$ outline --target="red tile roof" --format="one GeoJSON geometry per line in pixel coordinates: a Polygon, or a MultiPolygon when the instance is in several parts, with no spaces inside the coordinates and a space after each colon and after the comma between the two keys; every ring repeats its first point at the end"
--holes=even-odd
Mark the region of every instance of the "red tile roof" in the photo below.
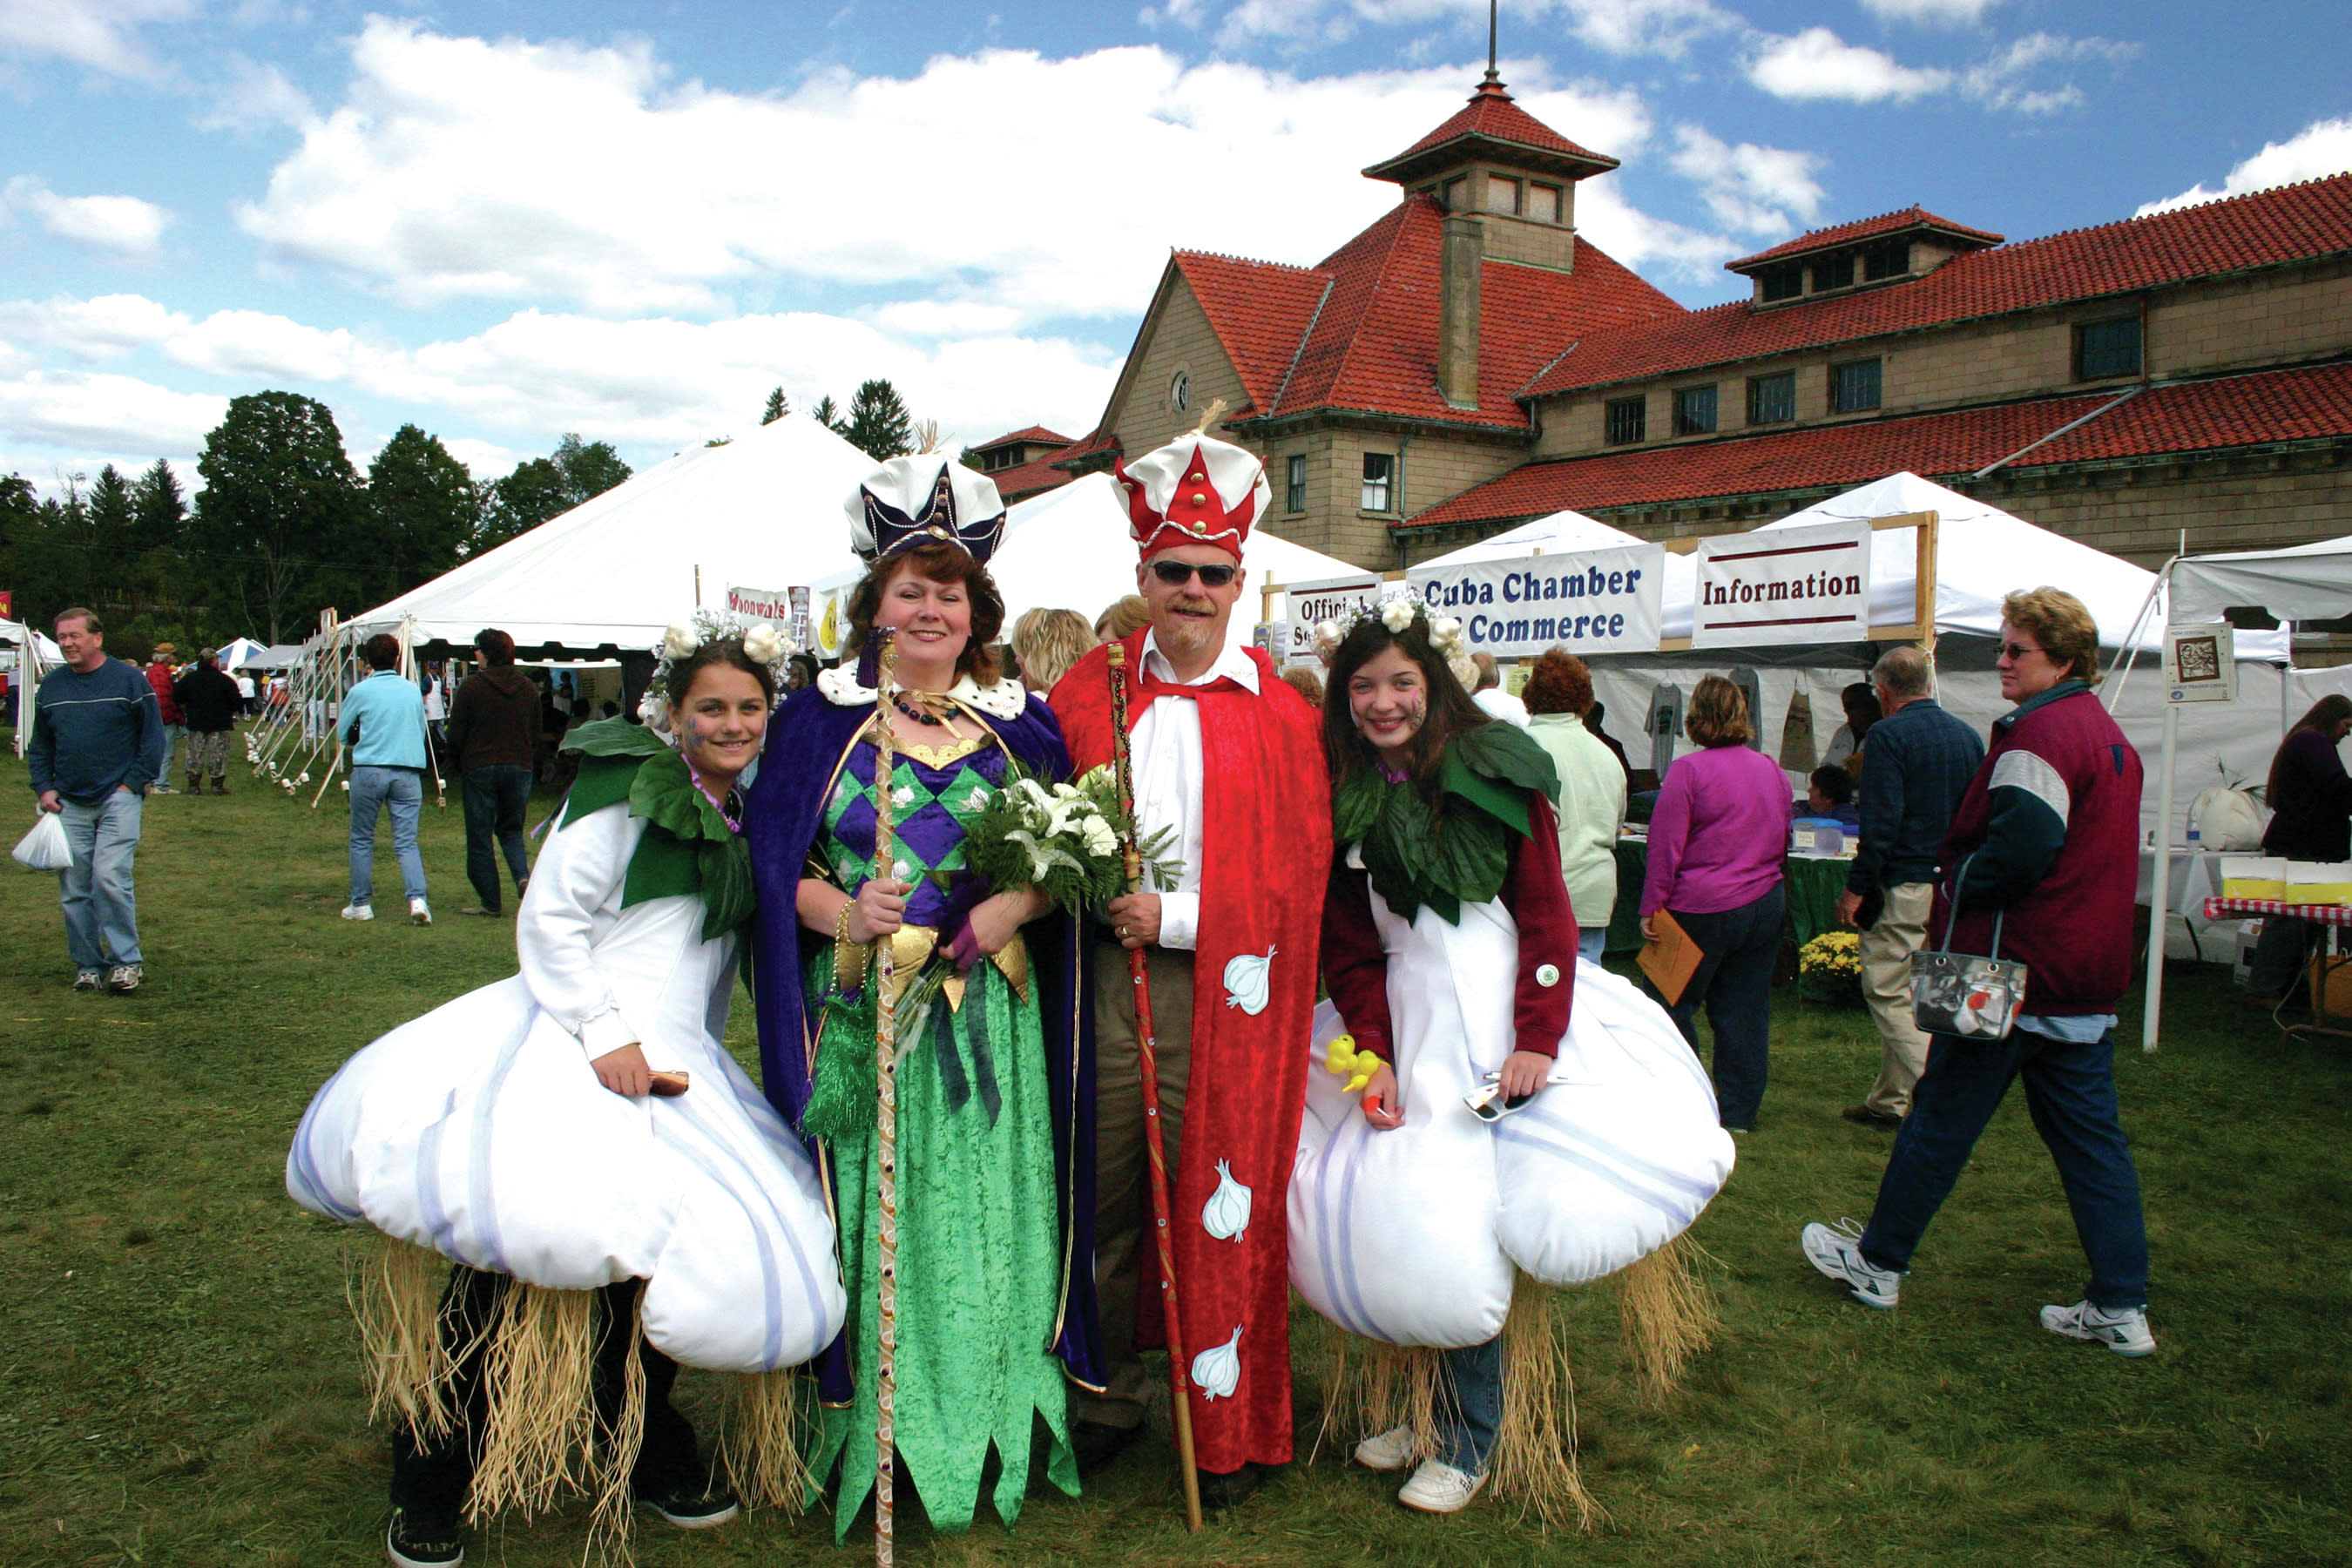
{"type": "Polygon", "coordinates": [[[1883,235],[1923,228],[1933,229],[1985,245],[2001,244],[2004,236],[1959,225],[1914,205],[1906,209],[1808,232],[1780,245],[1725,264],[1727,270],[1743,273],[1762,265],[1883,235]]]}
{"type": "Polygon", "coordinates": [[[1042,460],[1062,471],[1074,473],[1077,463],[1100,454],[1118,453],[1119,446],[1117,435],[1098,426],[1096,429],[1062,450],[1042,460]]]}
{"type": "Polygon", "coordinates": [[[1514,395],[1569,338],[1682,312],[1679,305],[1587,242],[1578,242],[1574,274],[1489,260],[1481,274],[1480,405],[1475,410],[1454,409],[1439,394],[1436,380],[1443,212],[1426,197],[1410,196],[1311,270],[1180,252],[1176,258],[1248,387],[1255,412],[1271,416],[1336,408],[1523,430],[1529,419],[1514,395]]]}
{"type": "Polygon", "coordinates": [[[1458,141],[1475,138],[1505,142],[1591,165],[1587,173],[1598,173],[1619,166],[1619,161],[1572,142],[1517,106],[1499,82],[1482,83],[1463,109],[1402,153],[1362,171],[1370,178],[1411,179],[1410,166],[1424,162],[1420,155],[1458,141]]]}
{"type": "MultiPolygon", "coordinates": [[[[1681,502],[1865,482],[1905,468],[1929,478],[1971,475],[2114,400],[2104,394],[1808,428],[1528,464],[1418,514],[1402,527],[1522,520],[1558,511],[1681,502]]],[[[2352,364],[2338,363],[2157,386],[2015,459],[2020,468],[2206,451],[2352,436],[2352,364]]]]}
{"type": "Polygon", "coordinates": [[[985,452],[1012,443],[1034,444],[1049,444],[1058,448],[1071,445],[1072,438],[1039,426],[1031,426],[973,446],[969,449],[977,452],[985,452]]]}
{"type": "Polygon", "coordinates": [[[2352,173],[1968,254],[1947,262],[1922,279],[1760,310],[1743,300],[1577,342],[1574,331],[1559,332],[1568,351],[1522,394],[1529,397],[1683,372],[1998,314],[2352,251],[2352,173]]]}
{"type": "Polygon", "coordinates": [[[1067,447],[1024,464],[990,473],[986,476],[995,483],[1003,501],[1010,505],[1070,482],[1076,476],[1069,471],[1055,468],[1052,464],[1068,456],[1067,447]]]}

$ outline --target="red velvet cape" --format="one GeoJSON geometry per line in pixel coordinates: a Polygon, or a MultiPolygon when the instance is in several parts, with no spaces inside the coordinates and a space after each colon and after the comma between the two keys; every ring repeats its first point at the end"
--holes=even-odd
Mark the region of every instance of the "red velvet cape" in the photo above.
{"type": "MultiPolygon", "coordinates": [[[[1239,1384],[1229,1399],[1191,1394],[1197,1461],[1202,1470],[1227,1474],[1247,1462],[1284,1464],[1292,1458],[1286,1198],[1303,1109],[1322,909],[1332,850],[1328,775],[1320,738],[1320,715],[1277,676],[1268,656],[1253,647],[1260,690],[1206,690],[1198,700],[1204,757],[1202,858],[1189,1091],[1171,1220],[1187,1356],[1228,1344],[1238,1328],[1239,1384]],[[1202,1225],[1202,1210],[1220,1186],[1219,1161],[1253,1194],[1249,1224],[1238,1240],[1215,1240],[1202,1225]],[[1271,951],[1269,1003],[1255,1016],[1229,1004],[1223,976],[1231,959],[1271,951]]],[[[1062,679],[1051,696],[1076,772],[1112,762],[1113,740],[1107,653],[1097,647],[1062,679]]],[[[1157,1251],[1147,1229],[1139,1328],[1148,1343],[1159,1340],[1157,1251]]],[[[1139,674],[1144,630],[1125,639],[1130,684],[1139,674]]],[[[1124,963],[1124,951],[1107,940],[1097,945],[1093,963],[1124,963]]],[[[1129,701],[1130,727],[1147,704],[1129,701]]]]}

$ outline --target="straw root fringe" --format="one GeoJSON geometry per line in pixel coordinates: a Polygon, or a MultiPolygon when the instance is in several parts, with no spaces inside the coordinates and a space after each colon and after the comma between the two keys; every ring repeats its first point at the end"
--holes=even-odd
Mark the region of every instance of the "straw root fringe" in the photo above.
{"type": "Polygon", "coordinates": [[[450,1432],[457,1415],[450,1391],[450,1379],[467,1345],[454,1358],[445,1337],[444,1301],[448,1274],[447,1260],[430,1249],[373,1232],[375,1241],[347,1268],[346,1293],[361,1334],[370,1392],[369,1418],[372,1422],[394,1415],[421,1435],[438,1439],[450,1432]]]}
{"type": "Polygon", "coordinates": [[[1645,1394],[1659,1400],[1675,1391],[1687,1364],[1709,1347],[1721,1324],[1715,1300],[1696,1272],[1696,1265],[1708,1257],[1685,1233],[1621,1271],[1620,1307],[1622,1347],[1638,1372],[1645,1394]]]}
{"type": "Polygon", "coordinates": [[[814,1487],[804,1459],[809,1432],[803,1394],[806,1384],[798,1367],[766,1373],[728,1376],[719,1448],[729,1476],[740,1498],[750,1507],[776,1507],[796,1514],[803,1510],[814,1487]]]}
{"type": "Polygon", "coordinates": [[[1438,1439],[1435,1414],[1442,1352],[1425,1347],[1401,1346],[1359,1337],[1326,1321],[1323,1372],[1324,1412],[1308,1460],[1312,1463],[1327,1438],[1351,1450],[1357,1442],[1409,1425],[1414,1433],[1414,1463],[1435,1454],[1438,1439]]]}
{"type": "Polygon", "coordinates": [[[487,1420],[466,1514],[471,1523],[512,1508],[529,1519],[566,1493],[589,1490],[599,1457],[593,1393],[599,1305],[597,1291],[548,1289],[511,1279],[504,1291],[487,1363],[487,1420]]]}

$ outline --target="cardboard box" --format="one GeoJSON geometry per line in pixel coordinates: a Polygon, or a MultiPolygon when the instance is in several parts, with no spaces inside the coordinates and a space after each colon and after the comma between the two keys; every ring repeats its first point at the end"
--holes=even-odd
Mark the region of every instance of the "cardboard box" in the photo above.
{"type": "Polygon", "coordinates": [[[2322,905],[2352,903],[2352,863],[2321,863],[2289,861],[2285,899],[2289,903],[2322,905]]]}
{"type": "Polygon", "coordinates": [[[2222,898],[2280,900],[2286,897],[2288,862],[2285,858],[2253,856],[2223,856],[2219,865],[2222,898]]]}

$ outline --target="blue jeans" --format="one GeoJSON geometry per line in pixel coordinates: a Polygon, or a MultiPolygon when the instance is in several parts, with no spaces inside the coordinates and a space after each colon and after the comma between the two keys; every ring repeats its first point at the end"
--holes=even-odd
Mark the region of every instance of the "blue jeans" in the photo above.
{"type": "Polygon", "coordinates": [[[165,748],[163,768],[157,781],[159,784],[167,786],[174,770],[173,765],[178,750],[186,734],[184,723],[165,723],[163,727],[165,748]]]}
{"type": "Polygon", "coordinates": [[[370,765],[352,768],[350,782],[351,826],[350,835],[351,903],[362,905],[372,903],[373,858],[378,814],[388,805],[392,819],[394,842],[402,874],[404,898],[415,900],[426,897],[425,877],[417,841],[422,799],[421,775],[416,770],[370,765]]]}
{"type": "Polygon", "coordinates": [[[1763,897],[1728,910],[1705,913],[1671,912],[1703,955],[1670,1016],[1696,1053],[1697,1047],[1695,1016],[1703,1002],[1714,1034],[1715,1056],[1712,1071],[1721,1124],[1727,1128],[1752,1129],[1767,1088],[1771,977],[1781,938],[1785,907],[1785,884],[1776,883],[1763,897]]]}
{"type": "MultiPolygon", "coordinates": [[[[1499,1335],[1479,1345],[1444,1351],[1442,1357],[1443,1371],[1435,1412],[1439,1439],[1437,1458],[1449,1467],[1473,1477],[1482,1474],[1493,1449],[1503,1412],[1504,1341],[1499,1335]]],[[[1539,1297],[1530,1306],[1549,1310],[1549,1302],[1539,1297]]]]}
{"type": "Polygon", "coordinates": [[[137,927],[132,868],[142,827],[142,798],[139,794],[117,788],[93,803],[62,799],[62,817],[74,864],[58,873],[69,953],[79,971],[100,971],[110,965],[137,965],[142,963],[137,927]]]}
{"type": "Polygon", "coordinates": [[[483,908],[496,912],[502,903],[496,850],[502,849],[511,875],[519,889],[529,875],[524,822],[532,787],[532,769],[522,765],[497,764],[467,769],[463,776],[462,799],[466,821],[467,878],[483,908]]]}
{"type": "Polygon", "coordinates": [[[1608,927],[1604,924],[1580,929],[1579,944],[1580,956],[1596,963],[1602,963],[1608,927]]]}
{"type": "Polygon", "coordinates": [[[2112,1311],[2146,1306],[2148,1258],[2139,1183],[2119,1118],[2112,1031],[2095,1043],[2065,1043],[2018,1027],[2006,1041],[1969,1041],[1935,1036],[1907,1116],[1898,1132],[1860,1249],[1874,1267],[1905,1270],[1929,1223],[1951,1191],[1979,1136],[2015,1079],[2022,1078],[2032,1122],[2054,1160],[2092,1274],[2083,1294],[2094,1305],[2112,1311]]]}

